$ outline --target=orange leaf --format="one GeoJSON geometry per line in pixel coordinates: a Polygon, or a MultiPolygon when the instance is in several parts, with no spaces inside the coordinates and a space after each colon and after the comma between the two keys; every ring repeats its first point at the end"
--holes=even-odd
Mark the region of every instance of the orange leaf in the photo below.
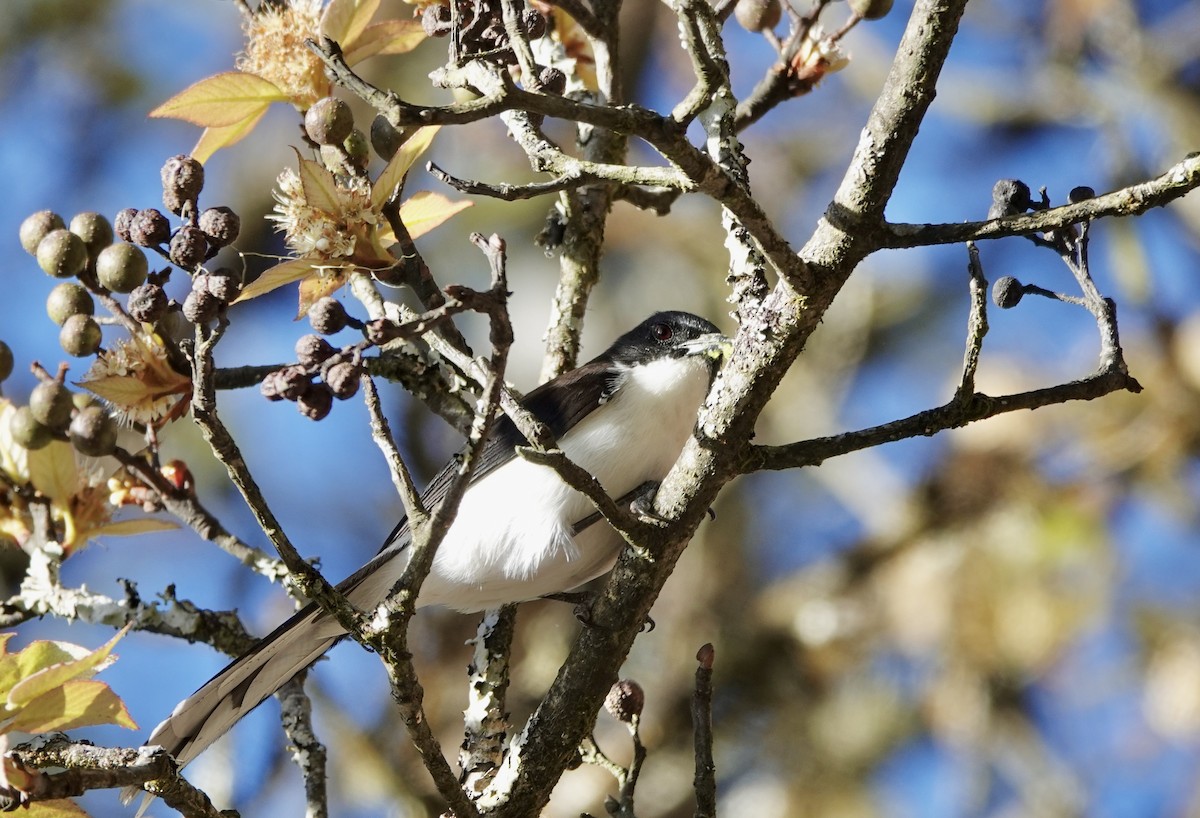
{"type": "Polygon", "coordinates": [[[300,258],[286,261],[266,270],[254,281],[245,287],[232,303],[243,302],[262,295],[312,274],[320,264],[318,260],[307,258],[300,258]]]}
{"type": "Polygon", "coordinates": [[[440,126],[425,126],[415,131],[396,152],[375,181],[372,187],[372,209],[378,212],[394,194],[396,189],[416,160],[430,145],[440,126]]]}
{"type": "Polygon", "coordinates": [[[273,102],[285,101],[290,98],[274,84],[256,75],[243,72],[226,72],[200,80],[150,112],[149,116],[180,119],[205,127],[220,127],[233,125],[262,112],[273,102]]]}
{"type": "Polygon", "coordinates": [[[104,724],[115,724],[133,729],[138,729],[124,704],[108,685],[94,680],[72,680],[38,697],[12,715],[9,729],[32,733],[41,733],[104,724]]]}
{"type": "Polygon", "coordinates": [[[406,53],[412,50],[427,38],[422,25],[417,20],[385,20],[369,25],[352,44],[344,48],[345,58],[348,64],[353,65],[374,55],[390,55],[406,53]]]}
{"type": "Polygon", "coordinates": [[[359,35],[366,27],[380,5],[380,0],[331,0],[323,13],[319,27],[321,34],[335,41],[345,49],[357,39],[359,35]]]}
{"type": "Polygon", "coordinates": [[[233,144],[239,141],[251,132],[266,112],[267,108],[262,109],[233,124],[219,127],[210,127],[205,129],[191,154],[197,161],[204,162],[219,149],[233,144]]]}
{"type": "Polygon", "coordinates": [[[306,315],[310,306],[324,296],[330,295],[345,284],[346,278],[346,270],[342,269],[332,273],[309,277],[300,283],[299,290],[299,298],[297,320],[306,315]]]}

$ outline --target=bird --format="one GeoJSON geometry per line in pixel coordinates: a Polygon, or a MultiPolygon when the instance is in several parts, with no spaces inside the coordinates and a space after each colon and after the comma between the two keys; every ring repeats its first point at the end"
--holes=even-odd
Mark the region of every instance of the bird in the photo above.
{"type": "MultiPolygon", "coordinates": [[[[608,523],[580,524],[594,517],[591,501],[565,483],[552,468],[519,457],[516,450],[527,442],[507,416],[500,416],[482,449],[452,524],[437,549],[430,572],[419,590],[416,607],[441,606],[463,612],[473,612],[572,591],[611,569],[623,541],[608,523]]],[[[597,478],[610,496],[620,498],[645,485],[661,481],[679,457],[730,342],[711,322],[684,311],[657,312],[618,338],[598,357],[541,385],[523,398],[522,405],[550,429],[563,453],[597,478]]],[[[347,634],[335,618],[311,602],[189,696],[153,732],[145,744],[162,746],[182,768],[253,709],[326,652],[347,634]]],[[[405,571],[411,536],[407,520],[402,518],[375,557],[336,586],[357,609],[370,612],[385,601],[405,571]]],[[[422,492],[422,505],[431,510],[441,502],[460,465],[453,459],[422,492]]]]}

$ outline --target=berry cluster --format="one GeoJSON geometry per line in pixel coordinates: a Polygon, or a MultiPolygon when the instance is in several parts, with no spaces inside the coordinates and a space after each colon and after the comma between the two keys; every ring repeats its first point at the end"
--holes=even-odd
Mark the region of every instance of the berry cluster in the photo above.
{"type": "MultiPolygon", "coordinates": [[[[35,366],[40,382],[32,391],[27,405],[17,407],[9,419],[9,432],[14,442],[28,450],[38,450],[54,440],[69,440],[81,454],[97,457],[111,454],[116,447],[118,430],[116,422],[107,410],[88,394],[81,392],[73,392],[64,384],[66,369],[64,365],[55,377],[35,366]]],[[[0,381],[12,371],[12,354],[6,345],[0,344],[0,381]]]]}
{"type": "Polygon", "coordinates": [[[322,336],[336,333],[347,327],[366,331],[367,325],[349,315],[339,301],[329,296],[317,300],[308,311],[309,321],[316,334],[303,335],[297,342],[295,348],[297,363],[285,366],[268,374],[261,384],[261,393],[271,401],[287,400],[296,402],[301,413],[313,420],[322,420],[331,410],[334,398],[344,400],[353,397],[358,391],[360,378],[363,372],[361,356],[363,344],[355,344],[340,349],[333,346],[322,336]]]}

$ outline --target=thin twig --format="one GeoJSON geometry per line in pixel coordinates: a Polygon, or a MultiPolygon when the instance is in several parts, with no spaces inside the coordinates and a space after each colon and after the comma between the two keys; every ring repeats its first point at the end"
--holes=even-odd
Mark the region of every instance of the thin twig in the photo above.
{"type": "Polygon", "coordinates": [[[696,798],[695,818],[716,818],[716,792],[715,765],[713,753],[712,708],[713,691],[712,686],[712,676],[715,653],[712,644],[704,644],[697,654],[697,667],[695,675],[695,685],[691,705],[693,727],[695,768],[693,786],[696,798]]]}

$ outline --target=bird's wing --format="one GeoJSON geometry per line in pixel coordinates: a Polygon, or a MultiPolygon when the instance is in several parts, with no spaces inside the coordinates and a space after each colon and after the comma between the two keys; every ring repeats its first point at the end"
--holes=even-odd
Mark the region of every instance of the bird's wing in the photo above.
{"type": "MultiPolygon", "coordinates": [[[[183,767],[255,707],[328,650],[346,634],[337,621],[311,602],[177,706],[171,715],[155,729],[146,743],[162,745],[183,767]]],[[[609,366],[600,358],[529,393],[523,403],[534,415],[547,424],[558,438],[600,405],[610,384],[597,367],[609,366]]],[[[406,561],[394,559],[407,547],[410,537],[407,520],[403,518],[374,558],[337,586],[359,610],[371,610],[381,603],[403,574],[406,561]]],[[[498,419],[471,478],[477,481],[515,457],[515,447],[527,443],[507,416],[498,419]]],[[[421,498],[429,509],[442,502],[459,465],[453,461],[436,476],[421,498]]]]}

